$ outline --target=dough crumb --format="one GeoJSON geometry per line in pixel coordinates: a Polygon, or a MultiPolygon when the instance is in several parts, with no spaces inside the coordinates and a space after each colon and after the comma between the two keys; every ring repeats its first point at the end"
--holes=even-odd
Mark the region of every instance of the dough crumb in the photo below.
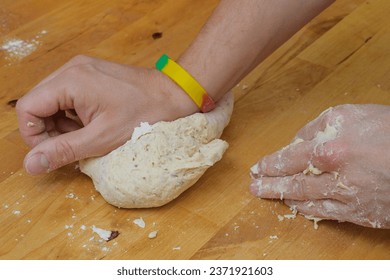
{"type": "Polygon", "coordinates": [[[303,174],[307,175],[308,174],[319,175],[323,173],[321,170],[313,166],[311,162],[308,167],[303,171],[303,174]]]}
{"type": "Polygon", "coordinates": [[[149,233],[148,237],[149,239],[153,239],[157,237],[157,235],[158,231],[153,231],[149,233]]]}
{"type": "Polygon", "coordinates": [[[70,193],[65,196],[65,197],[69,199],[77,199],[77,197],[74,193],[70,193]]]}
{"type": "Polygon", "coordinates": [[[301,138],[297,138],[289,145],[295,145],[303,142],[305,141],[301,138]]]}
{"type": "Polygon", "coordinates": [[[179,246],[175,246],[177,247],[173,247],[172,250],[176,251],[174,250],[178,251],[176,250],[181,250],[181,247],[179,246]]]}
{"type": "MultiPolygon", "coordinates": [[[[92,227],[92,231],[97,234],[99,235],[99,237],[106,241],[109,241],[116,238],[118,235],[119,237],[119,232],[117,231],[106,230],[99,228],[94,225],[92,227]]],[[[93,240],[93,238],[89,240],[93,240]]]]}
{"type": "Polygon", "coordinates": [[[339,181],[336,186],[342,189],[349,191],[353,190],[352,189],[351,187],[347,186],[340,181],[339,181]]]}
{"type": "Polygon", "coordinates": [[[133,219],[133,223],[140,227],[141,228],[145,228],[146,225],[142,217],[139,218],[134,220],[133,219]]]}
{"type": "Polygon", "coordinates": [[[120,233],[118,232],[120,231],[111,231],[111,234],[107,241],[110,241],[118,237],[120,233]]]}
{"type": "Polygon", "coordinates": [[[368,221],[371,225],[373,228],[381,228],[382,226],[380,222],[376,220],[377,221],[368,221]]]}
{"type": "Polygon", "coordinates": [[[312,207],[316,205],[315,204],[313,201],[309,201],[307,205],[308,207],[312,207]]]}
{"type": "Polygon", "coordinates": [[[28,123],[27,121],[27,127],[33,127],[36,125],[34,123],[29,121],[28,123]]]}
{"type": "Polygon", "coordinates": [[[318,222],[322,220],[321,218],[318,218],[311,215],[304,215],[305,218],[309,220],[312,220],[314,222],[313,226],[316,231],[319,228],[318,223],[318,222]]]}
{"type": "Polygon", "coordinates": [[[297,215],[297,211],[298,212],[295,205],[294,205],[290,207],[290,209],[292,212],[292,214],[287,214],[283,215],[284,218],[289,219],[295,219],[297,215]]]}

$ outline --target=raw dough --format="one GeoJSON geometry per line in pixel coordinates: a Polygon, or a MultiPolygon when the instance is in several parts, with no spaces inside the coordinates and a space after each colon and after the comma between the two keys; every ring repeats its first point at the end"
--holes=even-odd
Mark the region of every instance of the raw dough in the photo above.
{"type": "Polygon", "coordinates": [[[228,145],[225,141],[218,139],[229,121],[233,108],[233,95],[229,93],[218,103],[216,108],[208,113],[198,113],[170,122],[159,122],[153,125],[143,123],[135,129],[131,140],[110,153],[102,157],[88,159],[80,161],[80,170],[91,177],[97,190],[101,193],[106,201],[118,207],[129,208],[143,208],[160,206],[170,202],[195,183],[204,173],[208,168],[221,159],[228,145]]]}

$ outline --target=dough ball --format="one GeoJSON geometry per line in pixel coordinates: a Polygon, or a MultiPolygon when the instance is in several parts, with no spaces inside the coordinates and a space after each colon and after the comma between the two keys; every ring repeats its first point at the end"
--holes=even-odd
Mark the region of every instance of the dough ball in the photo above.
{"type": "Polygon", "coordinates": [[[228,146],[225,141],[218,139],[229,121],[233,108],[233,95],[229,93],[218,102],[217,106],[213,111],[206,113],[198,113],[170,122],[161,121],[152,125],[143,122],[134,131],[131,139],[124,144],[103,157],[91,158],[80,161],[80,170],[92,178],[95,187],[108,203],[123,208],[144,208],[161,206],[173,200],[190,187],[201,177],[208,168],[221,159],[228,146]]]}

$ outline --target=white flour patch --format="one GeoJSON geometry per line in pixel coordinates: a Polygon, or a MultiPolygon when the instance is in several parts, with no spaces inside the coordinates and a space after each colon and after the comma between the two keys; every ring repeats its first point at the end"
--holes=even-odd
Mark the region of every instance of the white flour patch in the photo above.
{"type": "Polygon", "coordinates": [[[4,41],[0,48],[0,50],[4,51],[6,54],[6,59],[9,60],[20,60],[34,52],[38,47],[39,45],[39,41],[35,40],[35,39],[27,41],[18,38],[14,38],[12,39],[8,39],[4,41]]]}
{"type": "Polygon", "coordinates": [[[5,58],[10,61],[18,61],[31,54],[36,51],[41,43],[39,40],[43,35],[47,34],[47,30],[43,30],[37,34],[34,38],[29,40],[25,40],[18,38],[9,38],[4,40],[0,46],[0,51],[5,52],[5,58]]]}

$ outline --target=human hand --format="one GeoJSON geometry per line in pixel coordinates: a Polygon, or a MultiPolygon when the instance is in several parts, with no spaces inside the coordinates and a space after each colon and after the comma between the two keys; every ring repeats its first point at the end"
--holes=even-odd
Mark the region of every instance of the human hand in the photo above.
{"type": "Polygon", "coordinates": [[[292,143],[274,154],[265,157],[251,168],[252,182],[250,188],[252,193],[262,198],[275,199],[285,199],[286,204],[296,207],[298,211],[308,216],[341,221],[346,221],[365,226],[377,228],[390,228],[390,106],[378,105],[342,105],[325,111],[317,118],[308,124],[299,131],[292,143]]]}
{"type": "Polygon", "coordinates": [[[42,81],[26,95],[19,99],[16,106],[20,133],[24,140],[33,149],[25,156],[24,165],[29,174],[37,174],[50,171],[70,163],[84,158],[103,155],[118,147],[130,139],[134,128],[142,121],[152,123],[162,120],[169,121],[198,111],[195,104],[168,78],[156,70],[132,67],[85,56],[77,56],[42,81]],[[75,111],[80,122],[69,117],[68,110],[75,111]]]}

